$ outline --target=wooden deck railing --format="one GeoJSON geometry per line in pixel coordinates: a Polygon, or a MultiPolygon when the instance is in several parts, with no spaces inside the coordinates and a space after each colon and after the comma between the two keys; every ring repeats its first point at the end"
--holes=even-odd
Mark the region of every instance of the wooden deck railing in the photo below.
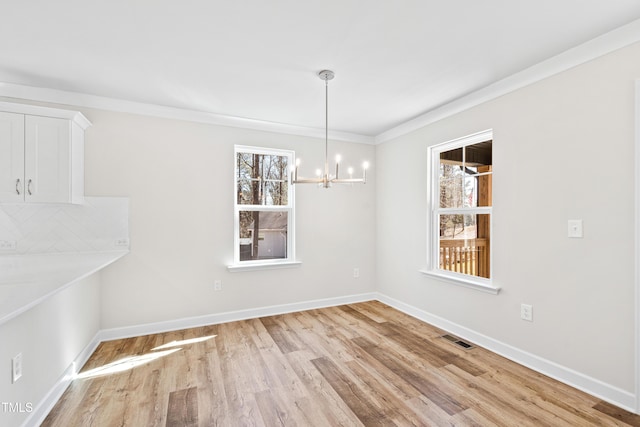
{"type": "Polygon", "coordinates": [[[489,244],[488,239],[448,240],[440,240],[439,267],[442,269],[476,276],[488,278],[490,270],[489,261],[489,244]]]}

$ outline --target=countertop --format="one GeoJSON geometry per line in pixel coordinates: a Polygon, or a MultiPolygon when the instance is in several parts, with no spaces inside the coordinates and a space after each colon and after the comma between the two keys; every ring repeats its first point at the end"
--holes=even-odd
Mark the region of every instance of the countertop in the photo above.
{"type": "Polygon", "coordinates": [[[108,252],[93,252],[72,254],[70,253],[60,254],[4,255],[0,256],[0,325],[26,311],[77,281],[87,277],[126,255],[129,250],[108,252]]]}

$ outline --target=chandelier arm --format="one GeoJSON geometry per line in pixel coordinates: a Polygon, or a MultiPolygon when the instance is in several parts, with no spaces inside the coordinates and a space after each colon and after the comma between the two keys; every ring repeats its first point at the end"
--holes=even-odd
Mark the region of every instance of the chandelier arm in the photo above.
{"type": "Polygon", "coordinates": [[[347,178],[335,179],[335,178],[330,181],[333,183],[341,184],[342,183],[366,183],[366,178],[347,178]]]}

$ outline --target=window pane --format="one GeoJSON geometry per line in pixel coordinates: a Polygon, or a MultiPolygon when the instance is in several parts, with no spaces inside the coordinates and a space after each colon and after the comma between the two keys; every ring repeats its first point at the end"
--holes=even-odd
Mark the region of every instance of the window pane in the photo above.
{"type": "Polygon", "coordinates": [[[467,171],[479,174],[474,183],[475,189],[474,201],[469,203],[468,207],[483,206],[492,206],[492,191],[491,187],[492,183],[492,141],[486,141],[465,147],[465,167],[467,171]]]}
{"type": "Polygon", "coordinates": [[[479,170],[482,173],[487,173],[489,174],[482,175],[477,178],[477,206],[485,207],[488,206],[492,206],[492,173],[491,175],[492,168],[490,165],[485,167],[480,167],[479,170]]]}
{"type": "Polygon", "coordinates": [[[441,153],[440,156],[441,163],[457,164],[461,165],[463,162],[463,148],[458,148],[456,149],[449,150],[441,153]]]}
{"type": "Polygon", "coordinates": [[[240,244],[240,261],[253,260],[278,259],[287,258],[287,241],[288,213],[281,211],[240,211],[239,246],[240,244]]]}
{"type": "Polygon", "coordinates": [[[475,166],[479,166],[483,165],[488,166],[492,165],[492,141],[485,141],[480,143],[469,145],[464,147],[465,151],[465,165],[468,167],[475,166]]]}
{"type": "Polygon", "coordinates": [[[464,196],[463,207],[478,207],[478,177],[474,176],[469,177],[467,174],[464,181],[464,196]]]}
{"type": "Polygon", "coordinates": [[[492,206],[491,176],[492,172],[492,140],[479,143],[447,151],[440,153],[440,162],[439,183],[440,193],[439,208],[446,208],[492,206]]]}
{"type": "Polygon", "coordinates": [[[463,200],[463,171],[461,166],[448,163],[443,163],[441,159],[439,181],[440,192],[439,197],[440,198],[439,205],[442,208],[457,208],[462,206],[463,200]]]}
{"type": "Polygon", "coordinates": [[[288,204],[288,160],[286,156],[270,155],[247,153],[237,153],[237,200],[238,204],[252,205],[276,205],[280,206],[288,204]]]}
{"type": "Polygon", "coordinates": [[[448,214],[439,216],[439,268],[445,270],[486,278],[490,278],[490,214],[448,214]]]}

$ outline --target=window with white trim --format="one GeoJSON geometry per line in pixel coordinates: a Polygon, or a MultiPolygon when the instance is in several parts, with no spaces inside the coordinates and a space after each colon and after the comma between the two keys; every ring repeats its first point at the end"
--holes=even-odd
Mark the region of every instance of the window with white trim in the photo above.
{"type": "Polygon", "coordinates": [[[234,206],[234,265],[261,265],[291,262],[295,259],[294,246],[294,190],[289,178],[289,169],[294,157],[294,151],[242,146],[235,146],[235,184],[236,188],[234,206]]]}
{"type": "Polygon", "coordinates": [[[491,277],[492,183],[492,151],[493,131],[489,130],[433,146],[429,148],[429,233],[429,273],[471,284],[492,288],[491,277]]]}

